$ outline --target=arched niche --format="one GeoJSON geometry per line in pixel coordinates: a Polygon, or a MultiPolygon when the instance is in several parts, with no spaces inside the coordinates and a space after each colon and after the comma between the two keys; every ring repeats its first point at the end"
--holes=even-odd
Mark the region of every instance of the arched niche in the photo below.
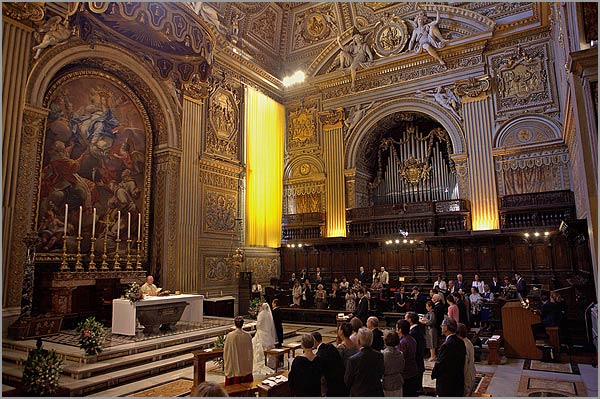
{"type": "Polygon", "coordinates": [[[300,213],[323,212],[325,204],[325,180],[324,165],[322,160],[316,156],[312,155],[300,155],[291,160],[284,168],[284,195],[283,206],[285,214],[300,213]]]}
{"type": "Polygon", "coordinates": [[[510,120],[499,129],[493,140],[494,148],[511,147],[518,147],[529,146],[544,143],[552,143],[561,140],[561,126],[553,120],[543,115],[528,115],[530,116],[518,117],[510,120]]]}

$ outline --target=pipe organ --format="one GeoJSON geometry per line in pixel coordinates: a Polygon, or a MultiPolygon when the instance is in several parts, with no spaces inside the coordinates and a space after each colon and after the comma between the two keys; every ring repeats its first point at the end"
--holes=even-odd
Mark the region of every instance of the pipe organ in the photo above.
{"type": "Polygon", "coordinates": [[[418,125],[413,125],[406,128],[399,141],[389,137],[383,138],[378,148],[378,166],[376,178],[369,185],[371,200],[372,205],[395,204],[456,199],[458,195],[455,166],[449,156],[452,150],[452,144],[446,131],[439,127],[431,130],[426,134],[421,133],[418,125]]]}

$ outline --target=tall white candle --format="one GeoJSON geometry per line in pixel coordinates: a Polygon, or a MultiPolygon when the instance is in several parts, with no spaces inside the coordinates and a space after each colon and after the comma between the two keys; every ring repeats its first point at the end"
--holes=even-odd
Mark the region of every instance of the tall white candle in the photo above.
{"type": "Polygon", "coordinates": [[[81,236],[82,217],[82,206],[80,206],[79,213],[78,231],[78,236],[81,236]]]}
{"type": "Polygon", "coordinates": [[[93,208],[93,216],[92,233],[92,237],[96,236],[95,235],[95,230],[96,214],[96,208],[93,208]]]}
{"type": "Polygon", "coordinates": [[[117,234],[116,238],[117,240],[119,239],[120,229],[120,211],[118,211],[117,228],[117,234]]]}
{"type": "Polygon", "coordinates": [[[67,233],[68,217],[68,204],[65,204],[65,210],[64,227],[64,234],[66,237],[67,233]]]}
{"type": "Polygon", "coordinates": [[[141,213],[138,213],[138,236],[137,238],[139,242],[141,238],[141,213]]]}
{"type": "Polygon", "coordinates": [[[131,237],[130,233],[131,221],[131,214],[132,213],[128,212],[128,231],[127,229],[128,233],[127,238],[130,239],[131,237]]]}

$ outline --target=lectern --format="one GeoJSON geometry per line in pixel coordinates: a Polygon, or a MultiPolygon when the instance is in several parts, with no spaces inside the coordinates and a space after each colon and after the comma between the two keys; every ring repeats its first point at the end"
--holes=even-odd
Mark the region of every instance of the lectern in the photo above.
{"type": "Polygon", "coordinates": [[[509,357],[533,359],[541,360],[542,356],[541,350],[537,348],[531,325],[541,323],[541,319],[540,315],[535,313],[531,310],[523,307],[520,301],[515,302],[507,302],[502,308],[502,325],[505,355],[509,357]]]}

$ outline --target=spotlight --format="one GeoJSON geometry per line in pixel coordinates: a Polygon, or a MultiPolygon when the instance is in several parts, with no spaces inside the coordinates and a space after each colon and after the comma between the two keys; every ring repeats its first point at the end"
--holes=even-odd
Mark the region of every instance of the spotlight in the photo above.
{"type": "Polygon", "coordinates": [[[535,232],[534,235],[535,237],[539,237],[540,235],[540,233],[539,232],[535,232]]]}
{"type": "Polygon", "coordinates": [[[297,246],[294,244],[292,244],[292,248],[295,248],[297,246]]]}
{"type": "Polygon", "coordinates": [[[408,241],[407,239],[404,239],[403,242],[404,243],[406,244],[408,241]]]}
{"type": "Polygon", "coordinates": [[[414,240],[410,240],[409,243],[412,244],[414,243],[414,240]]]}
{"type": "Polygon", "coordinates": [[[399,238],[398,240],[397,238],[395,241],[396,244],[399,244],[400,242],[399,238]]]}
{"type": "Polygon", "coordinates": [[[529,239],[530,235],[529,233],[525,233],[524,235],[527,239],[528,237],[529,239]]]}
{"type": "Polygon", "coordinates": [[[544,231],[544,236],[549,236],[550,233],[547,231],[545,233],[544,231]]]}
{"type": "Polygon", "coordinates": [[[302,246],[302,245],[300,242],[298,245],[298,248],[301,248],[302,246]]]}

